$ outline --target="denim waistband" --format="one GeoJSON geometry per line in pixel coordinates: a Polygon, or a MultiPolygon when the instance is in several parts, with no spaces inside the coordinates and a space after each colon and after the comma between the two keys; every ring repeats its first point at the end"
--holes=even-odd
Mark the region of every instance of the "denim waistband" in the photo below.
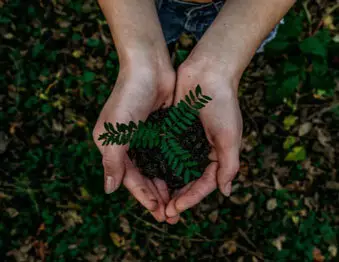
{"type": "Polygon", "coordinates": [[[225,0],[212,0],[212,2],[206,3],[200,3],[192,2],[181,0],[155,0],[156,2],[157,8],[160,9],[163,3],[171,4],[175,5],[181,9],[186,8],[194,11],[194,10],[199,11],[197,10],[203,9],[207,7],[212,5],[213,6],[216,8],[217,12],[219,12],[224,4],[225,0]]]}

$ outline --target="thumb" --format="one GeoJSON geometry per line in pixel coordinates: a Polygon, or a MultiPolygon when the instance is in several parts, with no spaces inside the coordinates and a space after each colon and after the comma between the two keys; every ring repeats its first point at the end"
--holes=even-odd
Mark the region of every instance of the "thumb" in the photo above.
{"type": "Polygon", "coordinates": [[[218,156],[219,166],[217,173],[217,178],[218,186],[221,192],[226,196],[230,196],[231,192],[231,184],[239,169],[239,149],[235,147],[231,147],[233,148],[225,149],[220,149],[218,153],[217,151],[218,156]]]}
{"type": "Polygon", "coordinates": [[[104,148],[103,153],[102,161],[104,169],[104,183],[105,193],[109,194],[115,191],[120,185],[122,181],[125,172],[125,168],[124,159],[126,152],[125,148],[120,146],[109,146],[104,148]]]}

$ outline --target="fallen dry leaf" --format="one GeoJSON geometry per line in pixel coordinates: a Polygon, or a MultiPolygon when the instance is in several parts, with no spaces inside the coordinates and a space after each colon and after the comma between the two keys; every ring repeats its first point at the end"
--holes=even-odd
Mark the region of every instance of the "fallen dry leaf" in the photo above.
{"type": "Polygon", "coordinates": [[[240,196],[234,196],[234,195],[230,197],[230,201],[235,204],[240,205],[246,204],[252,197],[252,194],[249,193],[242,197],[240,196]]]}
{"type": "Polygon", "coordinates": [[[116,233],[115,232],[111,232],[110,235],[110,237],[114,244],[118,247],[124,246],[125,244],[125,239],[116,233]]]}
{"type": "Polygon", "coordinates": [[[270,199],[269,199],[266,204],[267,210],[271,211],[275,209],[277,206],[277,200],[274,198],[270,199]]]}
{"type": "Polygon", "coordinates": [[[216,222],[218,218],[219,210],[217,209],[213,211],[208,215],[209,220],[213,223],[217,223],[216,222]]]}
{"type": "Polygon", "coordinates": [[[283,242],[287,241],[286,240],[286,236],[285,235],[281,235],[283,236],[280,236],[272,241],[272,245],[276,247],[280,252],[282,249],[283,242]]]}
{"type": "Polygon", "coordinates": [[[225,254],[225,251],[227,251],[226,254],[228,255],[230,255],[236,252],[237,248],[236,242],[233,240],[229,240],[224,243],[219,247],[219,251],[220,255],[221,255],[225,254]]]}
{"type": "Polygon", "coordinates": [[[120,221],[120,226],[123,232],[127,234],[131,233],[131,229],[129,223],[129,221],[124,217],[121,216],[119,217],[120,221]]]}
{"type": "Polygon", "coordinates": [[[315,247],[313,250],[312,255],[313,253],[313,258],[315,262],[321,262],[325,261],[325,257],[322,254],[320,249],[319,251],[319,249],[315,247]]]}
{"type": "Polygon", "coordinates": [[[336,246],[332,244],[332,246],[331,244],[328,248],[328,250],[332,258],[336,257],[338,253],[337,247],[336,246]]]}
{"type": "Polygon", "coordinates": [[[328,189],[332,190],[339,191],[339,182],[333,181],[327,181],[325,187],[328,189]]]}
{"type": "Polygon", "coordinates": [[[310,131],[312,128],[312,123],[308,122],[305,122],[307,123],[302,123],[304,124],[300,125],[298,132],[298,135],[301,136],[303,136],[310,132],[310,131]]]}
{"type": "Polygon", "coordinates": [[[255,211],[255,205],[254,201],[251,201],[248,206],[246,210],[245,217],[248,218],[252,217],[255,211]]]}

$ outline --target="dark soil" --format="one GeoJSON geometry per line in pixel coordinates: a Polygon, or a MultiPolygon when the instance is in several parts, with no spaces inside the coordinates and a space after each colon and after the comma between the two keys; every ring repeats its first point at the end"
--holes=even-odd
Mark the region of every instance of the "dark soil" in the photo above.
{"type": "MultiPolygon", "coordinates": [[[[142,174],[150,178],[158,177],[166,182],[169,188],[174,189],[179,188],[185,185],[183,176],[177,176],[173,173],[171,168],[167,163],[160,149],[161,148],[145,149],[140,148],[138,149],[131,149],[129,153],[130,157],[136,162],[137,167],[141,170],[142,174]]],[[[200,164],[197,169],[202,174],[209,163],[208,155],[210,151],[210,147],[200,120],[197,120],[193,125],[189,127],[187,131],[178,137],[178,139],[183,147],[191,152],[193,160],[200,164]]],[[[159,110],[153,113],[149,116],[148,121],[155,123],[160,122],[168,115],[168,109],[163,110],[159,110]]],[[[191,177],[192,181],[196,177],[191,177]]]]}

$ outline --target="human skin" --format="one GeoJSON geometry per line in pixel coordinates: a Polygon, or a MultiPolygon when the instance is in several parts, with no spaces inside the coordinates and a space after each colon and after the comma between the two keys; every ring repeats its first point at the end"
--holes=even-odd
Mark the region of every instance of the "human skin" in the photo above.
{"type": "Polygon", "coordinates": [[[207,95],[213,98],[210,104],[200,111],[200,118],[209,142],[212,147],[209,157],[212,161],[201,178],[185,186],[168,204],[166,210],[166,217],[176,217],[182,212],[198,203],[218,187],[223,194],[227,196],[231,194],[233,180],[239,168],[239,152],[241,144],[242,128],[242,119],[237,96],[238,86],[241,76],[263,40],[294,4],[296,0],[227,0],[225,4],[215,20],[197,44],[188,57],[178,70],[175,99],[175,104],[199,84],[207,95]]]}
{"type": "Polygon", "coordinates": [[[105,173],[105,189],[107,193],[114,192],[122,182],[138,201],[148,209],[158,221],[166,221],[171,224],[177,223],[181,212],[194,206],[218,187],[223,194],[229,196],[232,190],[231,183],[239,168],[239,154],[242,132],[242,120],[237,97],[238,84],[241,76],[262,41],[292,6],[296,0],[228,0],[215,20],[178,70],[177,75],[173,70],[153,0],[98,0],[108,22],[119,57],[120,71],[116,84],[100,115],[93,133],[94,139],[103,156],[103,162],[105,173]],[[132,164],[127,155],[128,146],[118,146],[102,147],[97,138],[104,131],[103,122],[125,122],[143,120],[153,111],[163,106],[169,106],[183,98],[190,90],[195,88],[199,83],[205,94],[214,98],[207,106],[201,110],[200,118],[212,150],[209,157],[212,161],[201,178],[187,185],[170,198],[166,184],[161,180],[150,180],[140,174],[137,168],[132,164]]]}
{"type": "MultiPolygon", "coordinates": [[[[114,192],[122,183],[141,204],[150,211],[157,221],[166,221],[165,208],[169,200],[169,195],[166,183],[159,179],[151,180],[142,175],[129,158],[127,154],[128,146],[102,146],[98,138],[100,134],[104,132],[104,122],[115,122],[127,123],[131,121],[137,122],[140,120],[145,121],[150,113],[162,107],[167,107],[172,104],[175,86],[175,73],[172,67],[169,55],[153,0],[130,0],[126,1],[116,0],[99,0],[99,4],[108,22],[119,57],[120,69],[118,77],[113,90],[101,112],[93,132],[93,138],[102,155],[102,159],[104,170],[104,187],[107,194],[114,192]]],[[[179,218],[175,216],[168,221],[175,221],[179,218]]]]}

